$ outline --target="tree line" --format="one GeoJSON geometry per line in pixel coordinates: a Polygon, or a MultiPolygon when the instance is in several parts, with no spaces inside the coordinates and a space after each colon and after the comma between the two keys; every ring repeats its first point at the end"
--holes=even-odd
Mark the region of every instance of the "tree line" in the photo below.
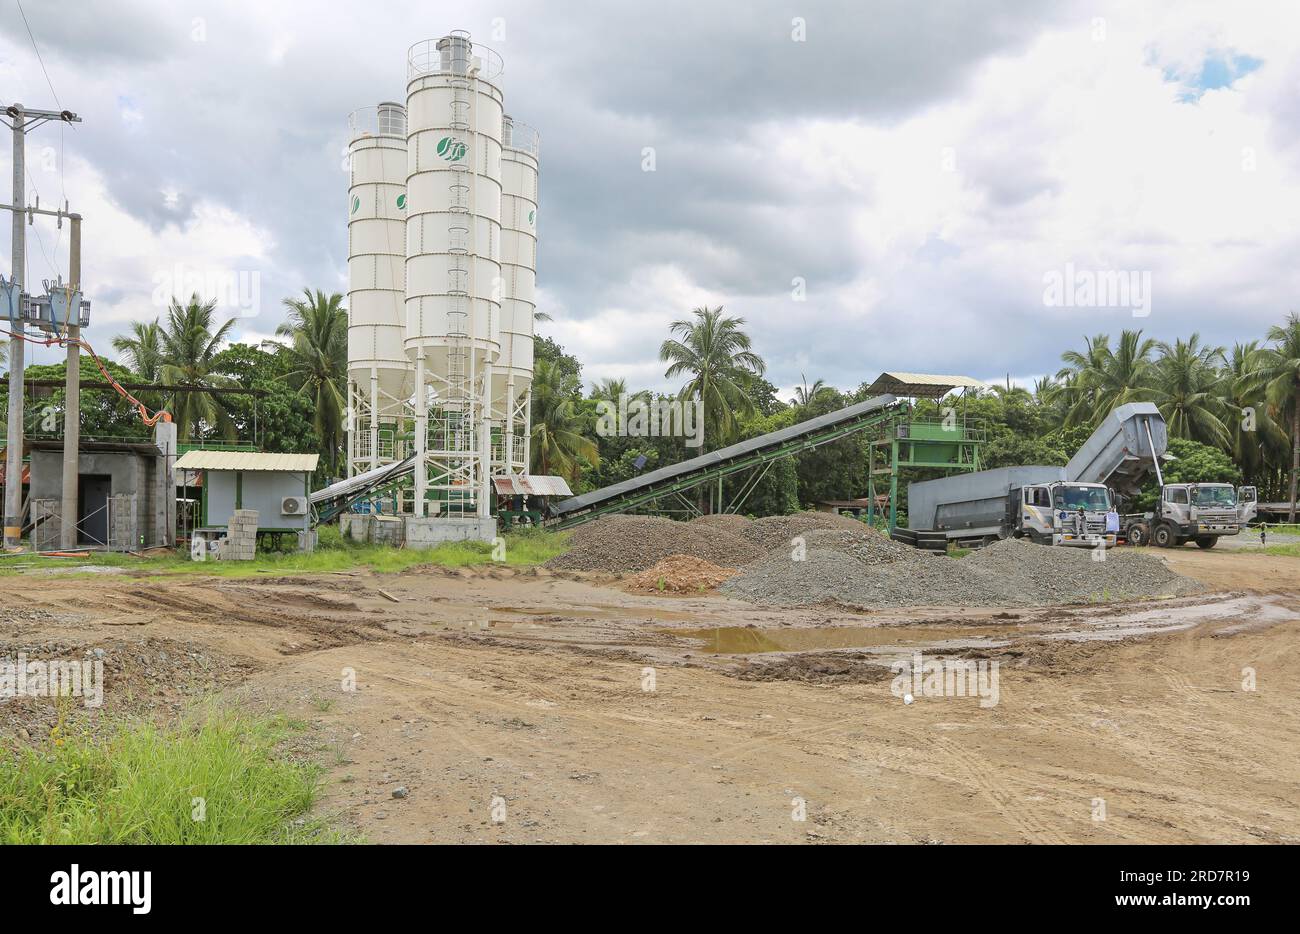
{"type": "MultiPolygon", "coordinates": [[[[1209,345],[1196,334],[1166,342],[1144,337],[1140,330],[1124,330],[1115,343],[1104,333],[1085,339],[1083,348],[1064,351],[1060,370],[1029,387],[991,386],[955,402],[918,402],[918,415],[937,415],[954,404],[963,417],[985,429],[981,466],[1062,465],[1115,407],[1139,400],[1154,403],[1166,419],[1174,459],[1168,475],[1173,479],[1250,483],[1260,488],[1261,499],[1295,502],[1300,464],[1300,315],[1293,313],[1263,337],[1226,347],[1209,345]]],[[[725,315],[721,308],[699,308],[689,318],[673,323],[660,352],[667,380],[683,381],[676,397],[704,401],[707,451],[866,400],[868,382],[848,391],[805,379],[785,401],[764,377],[766,366],[744,331],[744,319],[725,315]]],[[[610,378],[583,388],[580,362],[549,340],[538,339],[535,393],[545,396],[549,445],[536,467],[566,475],[579,493],[694,455],[678,438],[606,437],[596,430],[599,402],[623,396],[650,400],[654,394],[610,378]]],[[[821,501],[862,497],[867,489],[868,457],[863,436],[852,436],[776,464],[748,502],[748,512],[782,512],[821,501]]],[[[900,484],[939,475],[935,470],[905,469],[900,484]]],[[[1135,507],[1145,508],[1155,495],[1148,489],[1135,507]]]]}
{"type": "MultiPolygon", "coordinates": [[[[1155,403],[1168,423],[1176,477],[1193,467],[1203,473],[1186,479],[1242,481],[1259,486],[1261,499],[1296,501],[1300,466],[1300,315],[1293,313],[1263,337],[1225,347],[1208,345],[1196,334],[1165,343],[1144,336],[1140,330],[1124,330],[1116,341],[1101,333],[1062,354],[1060,371],[1028,388],[1007,384],[970,394],[959,403],[961,415],[984,428],[983,467],[1063,463],[1114,407],[1139,400],[1155,403]]],[[[776,430],[866,399],[868,383],[844,390],[805,378],[788,399],[781,399],[740,318],[706,306],[671,324],[658,353],[675,392],[658,394],[613,377],[585,386],[581,362],[548,337],[536,339],[532,407],[532,472],[565,476],[577,493],[593,489],[750,437],[776,430]],[[704,446],[688,447],[678,435],[641,436],[600,432],[602,405],[622,398],[635,405],[667,400],[703,403],[704,446]]],[[[175,299],[154,321],[136,322],[112,342],[121,362],[108,364],[116,379],[197,388],[195,392],[144,392],[145,403],[170,410],[182,441],[247,441],[267,451],[318,451],[321,482],[344,472],[348,317],[342,294],[304,289],[300,297],[285,298],[286,320],[277,330],[278,340],[255,345],[228,341],[233,321],[216,324],[214,302],[175,299]],[[202,391],[253,388],[257,396],[202,391]]],[[[773,465],[744,505],[753,514],[783,513],[821,501],[862,497],[868,489],[866,439],[857,434],[773,465]]],[[[82,392],[83,433],[88,437],[145,437],[148,433],[128,406],[107,390],[82,392]]],[[[28,406],[29,429],[36,433],[62,408],[62,390],[51,390],[42,405],[28,406]]],[[[62,379],[65,364],[30,367],[31,378],[62,379]]],[[[919,469],[903,471],[900,485],[937,474],[919,469]]],[[[917,414],[940,414],[939,404],[920,401],[917,414]]],[[[99,377],[83,360],[83,378],[99,377]]]]}

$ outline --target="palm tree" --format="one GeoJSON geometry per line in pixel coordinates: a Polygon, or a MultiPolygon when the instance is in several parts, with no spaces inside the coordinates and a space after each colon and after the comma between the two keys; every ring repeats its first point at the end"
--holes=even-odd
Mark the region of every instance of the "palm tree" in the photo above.
{"type": "MultiPolygon", "coordinates": [[[[162,352],[158,375],[162,382],[174,385],[204,386],[218,388],[231,385],[233,381],[212,371],[212,362],[234,323],[232,318],[213,331],[213,313],[216,301],[203,302],[195,292],[184,306],[174,297],[169,307],[166,324],[161,333],[162,352]]],[[[194,436],[202,424],[215,429],[227,438],[233,440],[235,436],[235,422],[215,395],[201,391],[177,392],[171,409],[179,437],[186,438],[194,436]]]]}
{"type": "Polygon", "coordinates": [[[156,318],[151,322],[132,322],[130,326],[130,336],[122,335],[115,336],[112,340],[112,345],[116,351],[126,357],[125,361],[132,371],[141,377],[144,382],[157,382],[159,378],[159,371],[163,361],[163,331],[156,318]]]}
{"type": "Polygon", "coordinates": [[[292,387],[313,401],[313,423],[328,452],[331,475],[335,473],[342,441],[342,424],[346,407],[347,349],[348,316],[342,306],[343,296],[304,288],[302,299],[285,298],[283,303],[288,309],[287,321],[277,327],[276,335],[291,339],[284,351],[290,360],[287,378],[292,387]]]}
{"type": "Polygon", "coordinates": [[[1246,480],[1253,481],[1263,469],[1266,462],[1281,461],[1287,446],[1287,435],[1272,416],[1266,395],[1267,380],[1263,377],[1264,353],[1257,340],[1234,344],[1222,374],[1225,404],[1233,414],[1230,423],[1230,452],[1234,461],[1241,466],[1246,480]]]}
{"type": "Polygon", "coordinates": [[[1289,523],[1296,523],[1298,477],[1300,479],[1300,314],[1292,312],[1283,325],[1270,327],[1267,338],[1273,345],[1261,352],[1261,376],[1265,381],[1268,401],[1275,407],[1279,417],[1289,418],[1292,454],[1289,483],[1289,523]]]}
{"type": "Polygon", "coordinates": [[[816,380],[810,387],[807,382],[805,374],[801,373],[802,385],[795,387],[792,404],[802,409],[806,409],[822,392],[830,388],[820,379],[816,380]]]}
{"type": "Polygon", "coordinates": [[[1118,348],[1111,350],[1108,335],[1100,334],[1087,339],[1084,352],[1068,351],[1061,356],[1066,365],[1056,376],[1064,384],[1061,389],[1066,401],[1066,424],[1098,425],[1116,407],[1130,402],[1150,400],[1151,396],[1150,383],[1152,375],[1150,355],[1157,345],[1153,339],[1142,339],[1140,331],[1125,330],[1121,334],[1118,348]]]}
{"type": "Polygon", "coordinates": [[[616,402],[620,397],[627,394],[627,384],[625,379],[612,377],[593,384],[591,390],[591,399],[616,402]]]}
{"type": "Polygon", "coordinates": [[[746,375],[762,375],[765,370],[764,360],[751,350],[751,339],[740,329],[744,322],[743,318],[723,316],[723,308],[719,306],[712,309],[702,307],[693,310],[694,320],[679,320],[672,323],[670,333],[682,335],[680,339],[670,338],[660,346],[660,360],[670,363],[665,375],[669,380],[687,373],[690,377],[679,392],[682,399],[703,402],[705,424],[712,432],[718,447],[733,434],[738,423],[736,414],[750,415],[755,407],[739,381],[746,375]]]}
{"type": "Polygon", "coordinates": [[[1225,348],[1201,345],[1199,334],[1193,333],[1188,340],[1177,339],[1172,345],[1165,342],[1158,343],[1160,358],[1154,367],[1154,384],[1152,398],[1166,421],[1170,436],[1193,440],[1227,449],[1230,445],[1230,434],[1225,422],[1227,407],[1221,396],[1222,388],[1218,367],[1225,357],[1225,348]]]}
{"type": "Polygon", "coordinates": [[[600,461],[597,445],[581,433],[575,400],[580,388],[577,379],[566,375],[555,361],[537,359],[535,366],[532,387],[531,469],[536,474],[565,476],[571,483],[576,483],[580,472],[580,460],[584,459],[593,466],[598,466],[600,461]]]}

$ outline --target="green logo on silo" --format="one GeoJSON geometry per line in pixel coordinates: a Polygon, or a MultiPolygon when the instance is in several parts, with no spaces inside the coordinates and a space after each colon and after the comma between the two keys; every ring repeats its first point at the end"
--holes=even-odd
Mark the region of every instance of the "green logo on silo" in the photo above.
{"type": "Polygon", "coordinates": [[[359,197],[353,196],[351,204],[351,213],[354,214],[358,211],[361,203],[359,197]]]}
{"type": "Polygon", "coordinates": [[[530,210],[528,214],[528,223],[533,226],[535,222],[535,210],[530,210]]]}
{"type": "Polygon", "coordinates": [[[452,162],[462,160],[467,152],[467,147],[465,143],[450,137],[444,137],[439,142],[437,146],[437,154],[442,157],[447,161],[452,162]]]}
{"type": "Polygon", "coordinates": [[[399,194],[396,200],[396,205],[399,210],[405,210],[407,201],[406,200],[406,194],[399,194]]]}

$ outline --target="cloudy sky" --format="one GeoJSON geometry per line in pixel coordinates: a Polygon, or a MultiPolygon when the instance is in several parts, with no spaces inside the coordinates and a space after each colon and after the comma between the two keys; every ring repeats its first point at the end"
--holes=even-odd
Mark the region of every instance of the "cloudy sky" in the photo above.
{"type": "MultiPolygon", "coordinates": [[[[1300,8],[1291,3],[779,2],[519,2],[405,3],[23,0],[35,47],[14,0],[0,0],[0,94],[7,102],[77,111],[82,125],[41,127],[28,137],[28,196],[48,205],[65,197],[85,218],[84,279],[95,310],[90,340],[101,348],[130,322],[155,318],[174,281],[235,279],[244,286],[222,313],[237,316],[239,340],[269,337],[283,316],[280,300],[306,286],[346,292],[346,114],[359,107],[403,97],[407,46],[461,27],[502,55],[507,111],[541,131],[540,305],[556,319],[540,328],[582,359],[588,381],[610,376],[667,389],[656,351],[671,321],[706,303],[742,316],[779,387],[817,378],[848,389],[888,368],[1026,381],[1058,368],[1060,352],[1086,335],[1137,327],[1162,340],[1196,331],[1217,344],[1258,337],[1295,308],[1300,277],[1300,8]],[[1088,297],[1090,277],[1116,282],[1136,291],[1088,297]]],[[[67,233],[47,221],[29,229],[28,281],[66,274],[67,233]]],[[[9,271],[8,223],[0,234],[0,268],[9,271]]],[[[0,177],[11,177],[5,145],[0,177]]]]}

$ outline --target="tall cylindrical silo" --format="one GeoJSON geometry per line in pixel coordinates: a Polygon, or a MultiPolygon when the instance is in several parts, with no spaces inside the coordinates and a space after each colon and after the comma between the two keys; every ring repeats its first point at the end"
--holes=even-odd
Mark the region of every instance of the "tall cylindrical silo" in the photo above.
{"type": "Polygon", "coordinates": [[[502,92],[498,83],[503,65],[494,51],[470,42],[468,34],[460,31],[417,44],[408,52],[408,100],[405,345],[416,372],[416,442],[427,468],[416,472],[416,514],[422,516],[428,503],[437,515],[489,514],[490,408],[488,402],[493,366],[500,354],[502,92]]]}
{"type": "Polygon", "coordinates": [[[492,391],[493,418],[505,439],[494,467],[497,472],[528,473],[529,454],[529,411],[533,366],[534,315],[536,306],[536,269],[539,154],[539,135],[535,129],[506,115],[503,130],[502,181],[502,237],[501,354],[493,370],[492,391]]]}
{"type": "Polygon", "coordinates": [[[407,165],[407,132],[404,106],[398,103],[388,102],[355,111],[349,118],[349,165],[348,410],[348,475],[386,464],[404,456],[401,437],[412,391],[412,369],[405,347],[405,200],[407,165]]]}

